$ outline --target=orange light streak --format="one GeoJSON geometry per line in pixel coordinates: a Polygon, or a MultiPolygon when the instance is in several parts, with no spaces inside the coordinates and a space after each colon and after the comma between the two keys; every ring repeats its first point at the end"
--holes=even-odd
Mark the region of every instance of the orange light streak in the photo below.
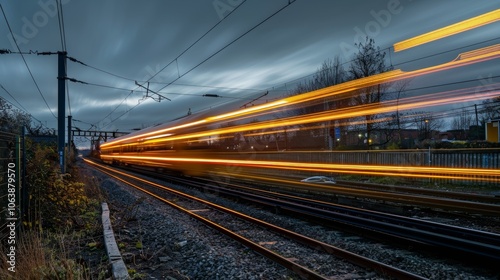
{"type": "Polygon", "coordinates": [[[122,156],[102,156],[105,158],[115,158],[124,160],[139,161],[168,162],[183,162],[193,164],[206,164],[229,165],[290,170],[310,171],[332,173],[357,174],[388,176],[398,176],[422,178],[436,178],[459,179],[490,181],[500,180],[500,172],[495,169],[479,169],[457,168],[433,167],[409,166],[371,165],[337,164],[298,162],[267,161],[255,160],[239,160],[229,159],[207,158],[164,157],[144,156],[141,155],[137,156],[130,155],[122,156]],[[475,176],[486,176],[489,178],[479,178],[475,176]]]}
{"type": "MultiPolygon", "coordinates": [[[[244,109],[221,115],[207,118],[197,121],[172,127],[162,129],[134,136],[118,139],[101,145],[101,149],[111,148],[114,145],[129,140],[141,139],[145,136],[151,136],[181,128],[189,127],[200,124],[208,124],[217,121],[230,119],[232,117],[245,115],[278,108],[285,106],[314,100],[344,93],[366,87],[388,82],[411,78],[436,72],[451,69],[500,57],[500,44],[464,53],[460,55],[453,61],[438,65],[408,72],[404,72],[400,70],[395,70],[351,81],[325,88],[294,96],[266,104],[244,109]]],[[[192,137],[201,137],[216,134],[207,132],[206,133],[192,134],[192,136],[181,136],[167,139],[170,140],[184,139],[192,137]]],[[[231,133],[239,130],[220,130],[217,133],[231,133]]],[[[273,126],[259,126],[253,129],[260,129],[273,126]]],[[[324,117],[314,121],[331,120],[324,117]]],[[[297,122],[283,125],[291,125],[301,123],[297,122]]]]}
{"type": "Polygon", "coordinates": [[[395,52],[401,51],[434,41],[463,32],[489,24],[500,20],[500,9],[499,9],[465,20],[421,35],[396,43],[393,46],[395,52]]]}
{"type": "Polygon", "coordinates": [[[232,112],[216,116],[206,118],[206,122],[211,122],[215,120],[222,120],[237,116],[245,115],[256,112],[262,111],[266,109],[272,108],[279,107],[286,104],[288,102],[287,101],[283,99],[284,100],[278,100],[273,102],[255,106],[232,112]]]}
{"type": "MultiPolygon", "coordinates": [[[[168,131],[171,131],[177,129],[184,128],[204,123],[207,121],[205,120],[200,120],[198,121],[197,121],[172,127],[167,128],[146,133],[135,136],[129,137],[124,136],[125,138],[118,139],[116,140],[101,144],[101,148],[106,147],[112,144],[115,144],[123,142],[127,140],[139,139],[143,138],[145,139],[149,139],[143,137],[150,135],[154,135],[168,131]]],[[[155,138],[153,137],[148,137],[151,138],[155,138]]]]}
{"type": "Polygon", "coordinates": [[[168,133],[167,134],[163,134],[147,137],[143,139],[146,140],[147,140],[160,138],[170,136],[174,134],[168,133]]]}
{"type": "Polygon", "coordinates": [[[320,122],[338,119],[358,117],[363,116],[391,112],[397,110],[403,111],[412,109],[443,105],[457,103],[486,99],[498,96],[499,91],[494,91],[480,95],[472,95],[458,91],[458,93],[465,94],[460,96],[444,98],[430,94],[426,96],[430,100],[424,100],[425,96],[410,98],[407,103],[403,98],[397,105],[397,101],[393,101],[381,104],[371,104],[353,107],[348,109],[329,111],[301,116],[287,118],[264,122],[248,124],[193,133],[146,141],[146,144],[168,141],[203,137],[220,134],[236,133],[253,130],[260,130],[283,126],[290,126],[309,123],[320,122]]]}

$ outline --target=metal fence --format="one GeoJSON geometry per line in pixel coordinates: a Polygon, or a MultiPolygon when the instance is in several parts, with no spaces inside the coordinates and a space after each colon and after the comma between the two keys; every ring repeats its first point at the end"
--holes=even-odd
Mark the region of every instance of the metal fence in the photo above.
{"type": "Polygon", "coordinates": [[[22,174],[22,154],[21,150],[23,145],[24,136],[14,134],[5,132],[0,132],[0,229],[0,238],[3,246],[10,245],[15,242],[15,238],[18,234],[21,223],[21,207],[20,209],[22,194],[21,196],[22,174]]]}
{"type": "MultiPolygon", "coordinates": [[[[478,169],[498,169],[500,175],[500,149],[496,148],[492,149],[423,149],[401,150],[376,150],[342,151],[294,151],[262,153],[253,153],[251,160],[269,160],[316,163],[352,164],[357,165],[378,165],[428,167],[463,168],[478,169]]],[[[465,178],[459,181],[466,183],[483,184],[481,178],[476,177],[472,178],[465,178]]],[[[484,177],[488,184],[495,184],[500,185],[500,181],[496,179],[491,182],[490,178],[484,177]]],[[[450,180],[433,178],[432,181],[441,182],[459,182],[456,180],[450,180]]],[[[428,182],[429,178],[424,180],[428,182]]],[[[401,177],[405,177],[403,173],[401,177]]]]}

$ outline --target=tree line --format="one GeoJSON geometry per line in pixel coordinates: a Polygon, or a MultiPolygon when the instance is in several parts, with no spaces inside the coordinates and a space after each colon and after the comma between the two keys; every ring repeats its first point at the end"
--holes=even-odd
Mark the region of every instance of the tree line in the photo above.
{"type": "MultiPolygon", "coordinates": [[[[409,110],[400,112],[381,113],[368,114],[361,117],[343,119],[332,121],[326,124],[307,124],[301,126],[302,138],[320,135],[325,135],[325,139],[331,138],[330,148],[342,145],[343,141],[342,136],[351,131],[359,132],[363,139],[362,144],[369,148],[376,145],[384,147],[390,144],[401,145],[401,130],[415,129],[420,132],[419,139],[423,140],[432,136],[431,131],[440,131],[444,129],[469,131],[471,127],[477,126],[475,131],[483,131],[486,121],[500,117],[500,96],[493,99],[483,100],[480,104],[464,107],[460,110],[454,109],[443,116],[442,112],[409,110]],[[385,134],[384,141],[375,143],[370,140],[374,132],[385,134]],[[336,139],[336,134],[341,135],[340,139],[336,139]]],[[[380,50],[373,39],[367,37],[365,41],[355,45],[358,49],[349,62],[342,62],[339,56],[324,61],[309,81],[300,83],[291,91],[290,95],[295,95],[390,71],[394,69],[387,61],[385,51],[380,50]]],[[[325,99],[309,105],[298,107],[288,112],[289,115],[309,114],[325,110],[344,109],[367,106],[390,100],[398,100],[404,97],[412,79],[385,83],[359,89],[347,94],[325,99]]],[[[474,136],[475,140],[480,140],[478,136],[474,136]]]]}

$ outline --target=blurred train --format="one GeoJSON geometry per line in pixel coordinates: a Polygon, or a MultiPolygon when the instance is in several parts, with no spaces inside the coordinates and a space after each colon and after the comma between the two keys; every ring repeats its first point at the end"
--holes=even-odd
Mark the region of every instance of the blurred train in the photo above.
{"type": "MultiPolygon", "coordinates": [[[[97,154],[102,161],[109,164],[131,166],[145,166],[154,168],[159,171],[169,171],[178,174],[193,176],[206,176],[215,170],[232,171],[236,165],[242,168],[250,161],[255,158],[255,154],[261,151],[278,150],[282,141],[278,139],[281,132],[273,130],[266,133],[255,130],[249,130],[247,126],[257,124],[254,113],[260,108],[256,106],[251,109],[241,109],[236,112],[217,114],[213,111],[206,113],[192,114],[167,123],[140,130],[99,145],[97,154]]],[[[266,115],[260,115],[261,119],[266,119],[266,115]]]]}
{"type": "MultiPolygon", "coordinates": [[[[437,65],[412,71],[394,70],[249,107],[231,110],[227,107],[225,113],[207,112],[203,114],[194,114],[163,124],[138,131],[101,144],[99,156],[103,162],[121,165],[141,165],[188,175],[207,175],[214,171],[223,171],[230,174],[236,167],[240,171],[258,168],[271,170],[277,173],[305,172],[346,174],[421,178],[426,179],[439,173],[440,178],[451,179],[482,180],[498,182],[500,176],[494,167],[499,161],[499,151],[463,151],[439,153],[422,150],[364,151],[331,151],[331,141],[338,141],[327,131],[345,130],[340,134],[345,140],[348,131],[367,126],[367,116],[378,115],[372,122],[381,122],[381,126],[394,124],[395,111],[400,112],[481,100],[498,96],[498,90],[486,90],[478,94],[477,87],[449,92],[445,92],[447,99],[441,94],[430,93],[419,95],[418,99],[407,97],[350,106],[344,105],[362,93],[361,89],[394,82],[460,67],[500,57],[500,44],[461,54],[455,60],[437,65]],[[313,143],[316,139],[323,143],[323,152],[313,143]],[[467,154],[467,161],[457,160],[464,158],[463,154],[467,154]]],[[[360,129],[358,135],[361,141],[363,133],[368,139],[364,139],[369,147],[372,139],[360,129]]]]}
{"type": "Polygon", "coordinates": [[[231,161],[231,159],[245,160],[248,155],[230,154],[237,151],[280,150],[280,141],[286,141],[288,135],[305,123],[314,125],[319,122],[324,123],[336,115],[331,112],[324,111],[325,102],[338,100],[340,94],[345,94],[357,89],[361,86],[370,86],[387,80],[400,73],[399,70],[386,73],[341,84],[245,108],[238,108],[230,112],[227,105],[225,113],[218,114],[213,112],[187,116],[168,123],[141,130],[100,145],[100,157],[105,163],[128,165],[145,165],[174,170],[186,174],[196,174],[205,173],[215,165],[228,165],[242,163],[231,161]],[[305,105],[315,109],[307,111],[303,118],[305,105]]]}
{"type": "Polygon", "coordinates": [[[431,179],[437,182],[467,182],[499,184],[500,180],[500,149],[432,149],[376,150],[310,150],[290,149],[280,149],[283,145],[283,133],[291,133],[291,127],[284,131],[279,126],[272,130],[251,130],[267,121],[256,121],[245,119],[234,120],[230,123],[215,121],[210,117],[196,115],[131,133],[100,145],[99,157],[103,162],[114,165],[137,166],[144,166],[163,172],[172,172],[179,175],[196,176],[268,176],[286,178],[302,178],[315,175],[335,176],[344,174],[364,177],[379,176],[405,177],[426,182],[431,179]]]}

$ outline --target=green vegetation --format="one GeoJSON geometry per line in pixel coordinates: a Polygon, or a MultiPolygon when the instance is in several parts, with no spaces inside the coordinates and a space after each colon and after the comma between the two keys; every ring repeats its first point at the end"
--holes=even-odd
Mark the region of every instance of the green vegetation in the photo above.
{"type": "MultiPolygon", "coordinates": [[[[28,212],[23,214],[23,220],[19,234],[16,239],[16,261],[15,272],[11,272],[5,269],[0,270],[0,279],[107,279],[107,261],[102,244],[102,227],[100,221],[100,204],[104,199],[96,179],[88,174],[83,174],[84,170],[79,169],[75,161],[74,157],[68,158],[67,174],[61,174],[58,164],[57,146],[51,144],[37,143],[26,137],[24,155],[27,161],[25,183],[28,189],[28,212]]],[[[11,108],[4,100],[0,98],[0,127],[2,131],[19,134],[20,128],[24,126],[30,135],[51,135],[50,131],[44,131],[41,126],[37,127],[31,125],[29,116],[11,108]]],[[[7,242],[2,242],[0,249],[0,259],[5,266],[7,259],[7,242]]]]}
{"type": "MultiPolygon", "coordinates": [[[[28,155],[27,178],[27,184],[30,188],[29,197],[29,211],[19,238],[18,257],[16,265],[19,269],[14,274],[4,270],[0,274],[0,279],[104,279],[107,262],[100,255],[104,254],[101,240],[102,228],[99,217],[100,213],[100,203],[104,198],[94,180],[91,176],[83,176],[75,165],[70,165],[68,169],[69,174],[61,175],[56,160],[56,153],[54,147],[30,143],[30,155],[28,155]]],[[[2,258],[7,253],[2,252],[2,258]]]]}

